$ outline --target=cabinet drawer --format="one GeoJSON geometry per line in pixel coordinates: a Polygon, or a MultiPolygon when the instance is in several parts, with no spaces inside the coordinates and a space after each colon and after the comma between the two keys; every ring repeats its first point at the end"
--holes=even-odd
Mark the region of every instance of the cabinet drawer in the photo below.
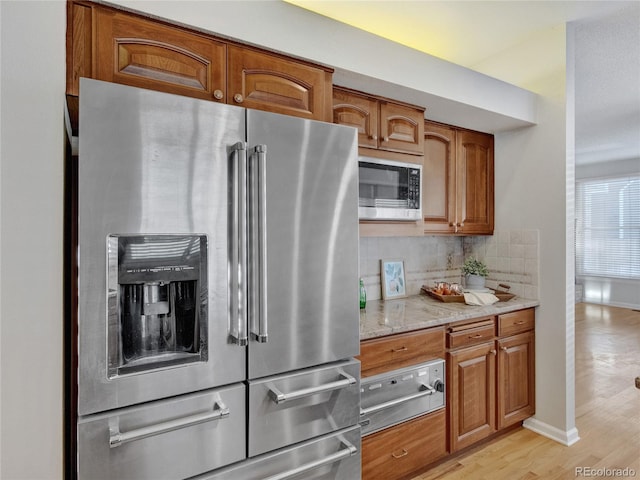
{"type": "Polygon", "coordinates": [[[384,479],[389,480],[402,478],[411,473],[422,469],[431,463],[446,455],[446,423],[445,408],[435,412],[368,436],[362,439],[362,480],[384,479]]]}
{"type": "Polygon", "coordinates": [[[429,329],[370,340],[361,342],[361,354],[358,358],[361,362],[361,371],[363,377],[385,372],[437,358],[443,358],[444,352],[444,327],[435,327],[429,329]]]}
{"type": "Polygon", "coordinates": [[[502,337],[534,329],[535,325],[535,310],[532,308],[525,310],[504,314],[498,316],[498,335],[502,337]]]}
{"type": "Polygon", "coordinates": [[[495,337],[495,324],[493,319],[488,319],[483,321],[457,327],[450,327],[449,332],[447,335],[447,347],[451,349],[454,348],[462,347],[479,344],[491,339],[495,337]]]}

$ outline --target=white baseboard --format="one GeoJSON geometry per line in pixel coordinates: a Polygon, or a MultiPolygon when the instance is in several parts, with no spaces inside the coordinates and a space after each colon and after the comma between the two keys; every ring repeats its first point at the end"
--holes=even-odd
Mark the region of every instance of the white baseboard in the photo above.
{"type": "Polygon", "coordinates": [[[530,418],[523,421],[523,426],[528,429],[553,440],[566,446],[571,446],[580,440],[577,428],[566,431],[564,431],[545,423],[535,418],[530,418]]]}

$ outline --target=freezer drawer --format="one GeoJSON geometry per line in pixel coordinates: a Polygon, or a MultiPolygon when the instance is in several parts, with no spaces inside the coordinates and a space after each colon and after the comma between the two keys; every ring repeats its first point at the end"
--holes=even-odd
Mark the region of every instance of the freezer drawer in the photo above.
{"type": "Polygon", "coordinates": [[[289,447],[242,462],[211,473],[199,476],[190,480],[286,480],[353,480],[361,478],[360,428],[356,426],[289,447]]]}
{"type": "Polygon", "coordinates": [[[78,424],[78,479],[153,479],[181,479],[227,465],[245,458],[245,387],[242,383],[196,394],[188,395],[80,418],[78,424]]]}
{"type": "Polygon", "coordinates": [[[356,359],[327,365],[319,368],[307,369],[288,374],[269,377],[255,381],[249,381],[249,396],[248,455],[251,457],[295,443],[357,424],[359,420],[359,410],[360,396],[359,387],[360,363],[356,359]]]}

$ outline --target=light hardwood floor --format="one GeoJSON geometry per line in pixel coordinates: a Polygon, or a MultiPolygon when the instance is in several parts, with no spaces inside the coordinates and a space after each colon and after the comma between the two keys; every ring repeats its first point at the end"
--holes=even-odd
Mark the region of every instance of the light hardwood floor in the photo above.
{"type": "Polygon", "coordinates": [[[627,478],[640,478],[640,390],[635,388],[634,379],[640,375],[640,312],[621,308],[580,303],[576,305],[575,323],[576,343],[576,420],[580,441],[569,448],[523,428],[519,429],[437,466],[412,480],[507,480],[598,478],[625,478],[618,475],[597,475],[596,469],[632,468],[636,475],[627,478]],[[576,475],[578,467],[591,470],[591,477],[576,475]]]}

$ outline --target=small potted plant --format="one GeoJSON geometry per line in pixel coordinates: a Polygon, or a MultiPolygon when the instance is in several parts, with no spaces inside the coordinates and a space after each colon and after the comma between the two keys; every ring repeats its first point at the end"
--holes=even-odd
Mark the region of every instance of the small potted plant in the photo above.
{"type": "Polygon", "coordinates": [[[465,286],[469,289],[482,289],[485,285],[485,280],[488,275],[488,270],[485,264],[481,261],[474,257],[469,257],[464,263],[461,270],[465,278],[465,286]]]}

